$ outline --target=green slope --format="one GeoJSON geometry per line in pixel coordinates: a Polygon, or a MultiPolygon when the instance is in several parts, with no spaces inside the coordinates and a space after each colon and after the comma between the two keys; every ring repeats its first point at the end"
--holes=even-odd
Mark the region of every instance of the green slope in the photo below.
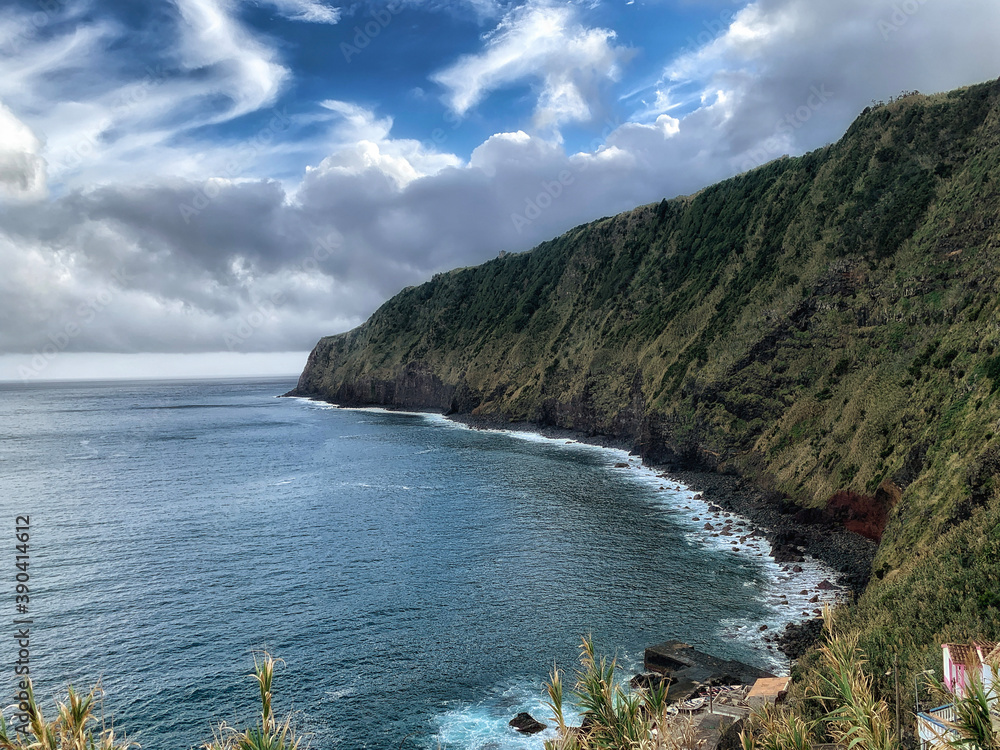
{"type": "Polygon", "coordinates": [[[784,158],[700,192],[581,226],[527,253],[508,255],[479,266],[445,273],[388,301],[359,329],[318,342],[296,391],[345,403],[376,403],[447,410],[503,420],[525,420],[629,439],[651,460],[736,471],[806,507],[843,506],[853,527],[877,537],[889,513],[871,584],[850,615],[878,668],[892,642],[907,641],[904,658],[913,665],[940,660],[937,639],[1000,638],[1000,500],[997,496],[1000,447],[1000,323],[997,268],[1000,248],[1000,84],[990,83],[930,97],[915,95],[863,112],[839,142],[799,158],[784,158]]]}

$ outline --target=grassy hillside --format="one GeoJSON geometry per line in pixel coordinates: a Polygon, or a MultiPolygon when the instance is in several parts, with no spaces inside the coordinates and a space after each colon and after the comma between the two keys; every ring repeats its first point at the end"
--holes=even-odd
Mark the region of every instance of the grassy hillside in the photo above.
{"type": "Polygon", "coordinates": [[[988,83],[937,96],[915,95],[864,111],[838,143],[797,158],[782,159],[699,192],[584,225],[532,250],[438,276],[389,300],[359,329],[318,342],[297,391],[343,402],[437,408],[504,420],[526,420],[630,439],[652,461],[705,465],[743,475],[805,507],[829,509],[861,532],[877,538],[887,520],[870,587],[849,615],[878,674],[894,643],[905,642],[904,661],[913,667],[939,661],[938,639],[1000,638],[1000,392],[1000,224],[1000,84],[988,83]]]}

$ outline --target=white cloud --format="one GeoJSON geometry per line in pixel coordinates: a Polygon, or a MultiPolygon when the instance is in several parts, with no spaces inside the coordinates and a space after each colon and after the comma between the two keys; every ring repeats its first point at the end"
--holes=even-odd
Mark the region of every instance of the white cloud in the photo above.
{"type": "Polygon", "coordinates": [[[246,177],[258,164],[272,167],[286,156],[291,123],[286,119],[278,137],[271,131],[266,149],[242,139],[208,142],[204,136],[188,137],[202,128],[256,113],[265,130],[275,115],[269,110],[290,79],[290,71],[281,63],[277,51],[238,20],[233,0],[177,0],[172,24],[157,30],[163,45],[153,56],[135,48],[132,31],[106,18],[94,20],[85,13],[88,3],[69,0],[45,14],[44,24],[31,14],[11,15],[0,26],[1,51],[16,52],[6,59],[0,82],[0,100],[44,142],[40,154],[48,163],[48,184],[57,194],[77,188],[178,177],[196,178],[221,173],[234,159],[244,164],[238,177],[246,177]],[[253,150],[253,164],[240,156],[253,150]]]}
{"type": "MultiPolygon", "coordinates": [[[[1000,5],[984,0],[955,5],[927,2],[901,23],[892,22],[894,2],[762,0],[739,14],[731,29],[664,68],[660,103],[607,135],[600,147],[569,154],[556,136],[510,126],[475,147],[468,160],[412,139],[395,137],[393,118],[351,102],[326,100],[315,115],[293,122],[254,152],[264,160],[323,149],[293,181],[257,179],[264,167],[234,174],[223,167],[241,144],[176,143],[191,123],[171,124],[167,112],[203,105],[214,90],[228,99],[212,118],[269,100],[269,92],[283,84],[276,53],[258,40],[243,48],[243,30],[222,3],[184,0],[221,24],[213,31],[185,26],[181,40],[219,39],[213,53],[178,55],[200,74],[155,81],[131,107],[116,109],[114,102],[137,81],[85,40],[117,38],[115,29],[79,26],[76,51],[64,54],[53,44],[17,58],[15,79],[0,78],[0,134],[5,150],[44,158],[91,133],[99,148],[94,158],[72,174],[71,186],[91,186],[0,210],[0,351],[29,353],[64,339],[69,323],[78,326],[62,351],[208,351],[226,349],[237,333],[236,352],[307,349],[319,336],[352,327],[403,286],[420,282],[436,271],[482,262],[502,250],[524,250],[581,222],[674,195],[688,193],[760,161],[817,147],[838,138],[865,104],[905,89],[944,90],[993,77],[1000,68],[1000,51],[990,33],[1000,25],[1000,5]],[[106,71],[106,88],[76,101],[53,94],[71,70],[106,71]],[[264,81],[249,82],[247,55],[263,64],[264,81]],[[200,195],[205,204],[187,218],[177,208],[200,195]],[[137,187],[124,168],[131,159],[148,183],[137,187]],[[43,116],[37,93],[59,103],[43,116]],[[310,128],[309,141],[295,140],[298,125],[310,128]],[[100,128],[104,115],[115,125],[100,128]]],[[[482,53],[451,68],[449,92],[466,111],[496,88],[524,80],[539,84],[539,109],[547,107],[553,122],[567,122],[596,100],[577,74],[589,59],[594,80],[606,81],[617,54],[605,32],[597,31],[593,48],[566,44],[589,34],[561,10],[535,5],[505,19],[482,53]],[[548,11],[558,44],[538,37],[548,11]],[[521,65],[515,53],[535,56],[536,73],[521,65]],[[553,48],[568,49],[575,62],[560,62],[553,48]],[[522,46],[537,37],[541,50],[522,46]]],[[[19,190],[21,171],[8,183],[19,190]]]]}
{"type": "Polygon", "coordinates": [[[10,199],[30,199],[43,197],[46,191],[46,167],[44,159],[40,155],[42,144],[39,138],[0,101],[0,197],[10,199]]]}
{"type": "Polygon", "coordinates": [[[268,4],[274,7],[283,15],[292,20],[314,23],[334,24],[338,23],[341,17],[341,10],[335,7],[331,7],[317,0],[263,0],[268,4]]]}
{"type": "Polygon", "coordinates": [[[632,54],[627,48],[614,46],[615,32],[605,29],[586,28],[577,22],[574,6],[559,6],[542,3],[529,3],[508,13],[492,33],[487,36],[484,52],[463,57],[451,66],[433,75],[431,79],[447,89],[446,102],[456,114],[465,115],[492,91],[524,81],[539,84],[538,100],[535,112],[535,126],[542,129],[554,129],[565,123],[591,120],[604,84],[619,79],[621,63],[632,54]]]}
{"type": "Polygon", "coordinates": [[[231,100],[231,106],[216,117],[216,121],[227,120],[272,105],[290,72],[277,61],[276,53],[252,36],[235,18],[230,0],[174,0],[183,19],[180,61],[185,70],[196,72],[209,72],[213,74],[211,87],[205,91],[206,96],[221,94],[231,100]]]}
{"type": "Polygon", "coordinates": [[[938,2],[899,3],[894,0],[842,0],[836,3],[817,3],[810,0],[759,0],[740,10],[723,33],[700,48],[690,50],[666,66],[653,103],[637,116],[650,118],[667,111],[690,111],[709,103],[723,105],[728,114],[720,124],[719,144],[726,147],[730,167],[741,170],[786,153],[797,153],[838,138],[852,118],[873,99],[886,99],[904,90],[940,91],[993,77],[1000,66],[1000,51],[992,40],[992,30],[1000,26],[1000,4],[987,0],[969,0],[960,5],[938,2]]]}
{"type": "Polygon", "coordinates": [[[390,137],[393,121],[391,117],[377,118],[371,110],[351,103],[333,100],[321,102],[322,107],[337,114],[338,118],[327,137],[333,153],[314,168],[307,168],[310,180],[316,180],[318,175],[335,170],[354,175],[370,170],[375,170],[388,177],[401,187],[419,178],[434,174],[448,167],[460,166],[461,161],[457,156],[430,149],[420,142],[412,139],[395,139],[390,137]]]}

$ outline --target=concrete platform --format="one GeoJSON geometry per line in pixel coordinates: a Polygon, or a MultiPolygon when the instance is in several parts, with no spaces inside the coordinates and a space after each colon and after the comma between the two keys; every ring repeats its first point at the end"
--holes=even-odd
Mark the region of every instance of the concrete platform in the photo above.
{"type": "Polygon", "coordinates": [[[732,660],[725,660],[700,651],[685,643],[674,640],[668,640],[645,649],[644,658],[644,670],[671,677],[670,698],[683,697],[692,692],[698,684],[729,685],[741,684],[752,685],[760,678],[773,678],[774,675],[764,670],[732,660]]]}

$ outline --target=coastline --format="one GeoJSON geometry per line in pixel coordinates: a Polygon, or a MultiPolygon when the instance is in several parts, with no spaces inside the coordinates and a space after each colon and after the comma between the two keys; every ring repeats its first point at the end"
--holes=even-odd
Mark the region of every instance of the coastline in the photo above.
{"type": "MultiPolygon", "coordinates": [[[[643,462],[643,465],[666,479],[681,483],[724,511],[738,515],[752,522],[770,543],[773,556],[778,563],[799,563],[803,555],[808,555],[824,563],[838,573],[842,585],[856,598],[867,585],[877,543],[825,520],[815,521],[799,507],[775,497],[741,477],[700,469],[682,469],[643,462]]],[[[531,432],[554,439],[567,439],[602,447],[624,450],[633,456],[639,457],[628,441],[583,434],[572,430],[525,423],[505,423],[452,414],[444,417],[474,429],[502,430],[531,432]]],[[[415,413],[441,413],[428,411],[415,413]]]]}
{"type": "MultiPolygon", "coordinates": [[[[771,495],[742,478],[710,471],[662,466],[641,461],[638,465],[655,474],[658,481],[678,483],[692,494],[692,499],[705,504],[706,525],[733,517],[749,523],[751,529],[740,538],[740,542],[759,537],[766,543],[764,548],[776,567],[774,584],[794,582],[792,576],[814,561],[829,570],[835,580],[824,579],[805,608],[817,603],[815,594],[823,594],[823,601],[841,601],[847,597],[858,597],[867,584],[877,543],[824,520],[817,522],[800,508],[771,495]]],[[[325,398],[291,392],[282,396],[324,402],[339,408],[434,415],[471,429],[529,433],[553,440],[561,440],[623,451],[637,461],[641,460],[626,440],[584,434],[574,430],[523,422],[512,423],[484,419],[465,414],[446,414],[438,409],[403,408],[376,404],[337,404],[325,398]]],[[[798,610],[786,623],[781,631],[762,634],[768,650],[776,649],[792,660],[797,659],[820,637],[822,630],[818,607],[798,610]]],[[[783,593],[780,600],[771,603],[791,608],[783,593]]],[[[703,532],[699,535],[705,538],[720,534],[703,532]]],[[[805,596],[807,587],[798,592],[805,596]]]]}
{"type": "MultiPolygon", "coordinates": [[[[698,469],[682,469],[647,463],[635,452],[628,441],[584,434],[573,430],[524,422],[506,423],[463,415],[445,415],[431,410],[412,413],[433,413],[472,429],[529,433],[555,440],[566,440],[625,452],[662,481],[678,483],[690,492],[694,499],[705,504],[705,511],[697,517],[715,529],[699,533],[701,537],[718,536],[722,519],[732,516],[749,522],[752,530],[745,537],[761,537],[766,543],[767,554],[776,565],[774,584],[797,589],[792,577],[813,561],[828,569],[834,577],[833,586],[826,592],[814,588],[808,593],[821,595],[826,602],[812,599],[777,632],[765,634],[762,641],[792,660],[797,659],[822,636],[821,608],[812,605],[838,602],[859,597],[867,584],[877,546],[875,542],[824,520],[815,524],[803,519],[802,508],[782,502],[740,477],[698,469]]],[[[790,603],[780,594],[779,604],[790,610],[790,603]]]]}

